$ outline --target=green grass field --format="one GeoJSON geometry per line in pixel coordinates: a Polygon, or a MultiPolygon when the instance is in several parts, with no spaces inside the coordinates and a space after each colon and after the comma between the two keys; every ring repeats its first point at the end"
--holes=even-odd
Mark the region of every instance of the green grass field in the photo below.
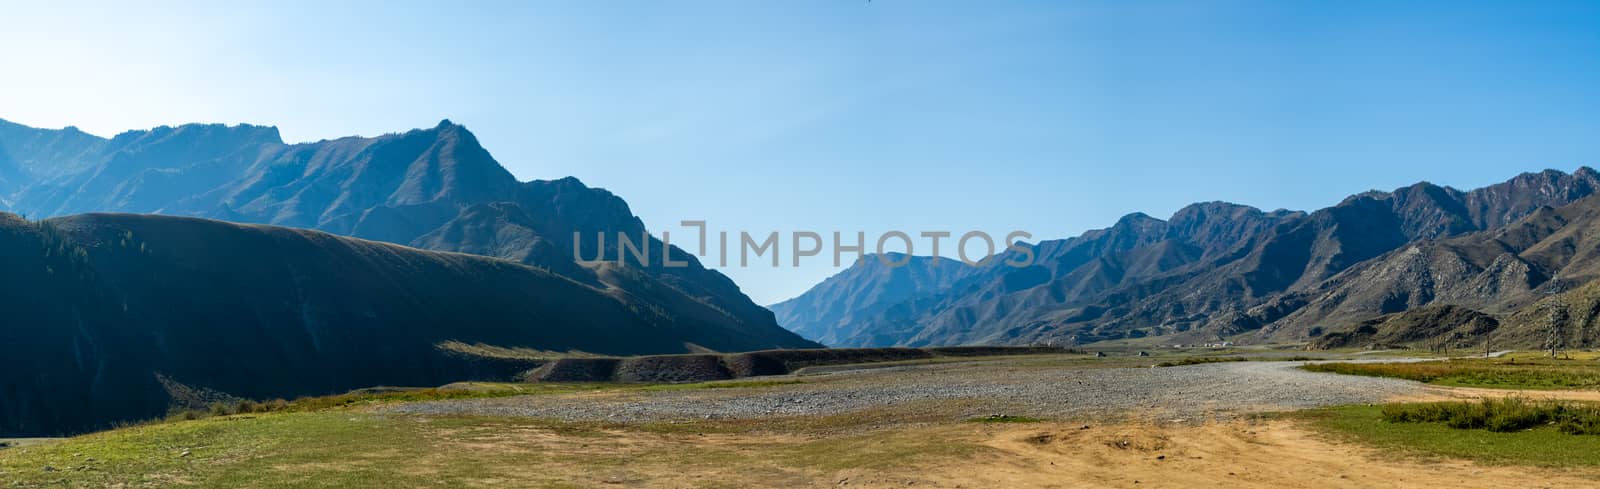
{"type": "Polygon", "coordinates": [[[1513,432],[1496,432],[1479,429],[1457,429],[1442,423],[1384,421],[1384,406],[1348,406],[1298,412],[1290,415],[1340,439],[1421,457],[1446,457],[1466,459],[1488,464],[1512,464],[1548,467],[1600,467],[1600,436],[1582,436],[1565,434],[1551,425],[1513,432]]]}
{"type": "Polygon", "coordinates": [[[236,415],[142,425],[19,448],[0,450],[0,488],[80,487],[331,488],[380,487],[590,487],[615,484],[625,487],[655,478],[702,474],[709,479],[692,483],[696,487],[750,487],[751,481],[808,481],[842,470],[900,467],[920,460],[967,456],[987,449],[975,443],[922,433],[863,429],[881,419],[908,420],[927,407],[908,406],[904,411],[870,412],[820,418],[635,424],[625,425],[498,417],[392,415],[338,408],[315,411],[236,415]]]}

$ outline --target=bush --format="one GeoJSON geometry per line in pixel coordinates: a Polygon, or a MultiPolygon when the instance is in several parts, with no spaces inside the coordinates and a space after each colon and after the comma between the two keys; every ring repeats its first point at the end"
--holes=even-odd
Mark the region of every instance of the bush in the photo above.
{"type": "Polygon", "coordinates": [[[1553,401],[1537,402],[1515,397],[1487,399],[1475,402],[1450,402],[1386,405],[1382,410],[1383,421],[1398,423],[1440,423],[1455,429],[1482,429],[1494,432],[1516,432],[1543,426],[1553,425],[1563,433],[1574,434],[1600,434],[1600,407],[1588,404],[1553,401]]]}
{"type": "Polygon", "coordinates": [[[1563,410],[1555,421],[1557,428],[1563,433],[1579,435],[1591,435],[1600,434],[1600,407],[1586,404],[1563,404],[1563,410]]]}
{"type": "Polygon", "coordinates": [[[1248,359],[1241,357],[1188,357],[1179,360],[1162,362],[1157,364],[1158,367],[1171,367],[1197,365],[1216,363],[1223,363],[1248,361],[1248,359]]]}

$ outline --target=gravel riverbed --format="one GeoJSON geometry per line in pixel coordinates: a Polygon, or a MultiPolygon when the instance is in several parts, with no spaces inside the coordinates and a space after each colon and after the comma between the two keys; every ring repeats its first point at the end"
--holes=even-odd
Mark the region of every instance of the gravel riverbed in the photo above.
{"type": "Polygon", "coordinates": [[[1186,418],[1376,402],[1397,396],[1422,393],[1423,384],[1400,380],[1308,372],[1295,368],[1302,363],[1254,361],[1157,368],[1014,367],[1001,364],[924,365],[842,372],[798,378],[805,383],[767,387],[517,397],[424,402],[382,407],[385,412],[419,414],[455,414],[549,418],[574,421],[648,422],[653,421],[756,418],[774,416],[828,415],[928,401],[962,401],[958,417],[994,413],[1054,418],[1105,415],[1141,414],[1186,418]]]}

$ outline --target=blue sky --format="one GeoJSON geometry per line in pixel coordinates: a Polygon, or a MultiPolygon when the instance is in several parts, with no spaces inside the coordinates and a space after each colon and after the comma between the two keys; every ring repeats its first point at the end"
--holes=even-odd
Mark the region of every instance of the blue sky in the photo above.
{"type": "MultiPolygon", "coordinates": [[[[75,125],[96,134],[194,121],[275,124],[291,142],[392,132],[449,119],[469,126],[500,161],[522,179],[574,177],[621,194],[653,230],[674,230],[682,219],[706,219],[714,230],[784,231],[1031,231],[1038,239],[1072,236],[1138,210],[1161,218],[1192,201],[1225,200],[1267,208],[1311,209],[1332,204],[1351,193],[1427,180],[1469,189],[1525,171],[1596,165],[1600,143],[1600,2],[1429,2],[1189,1],[1167,2],[955,2],[880,0],[874,1],[584,2],[393,2],[279,3],[227,8],[211,3],[125,6],[115,2],[45,10],[43,1],[7,6],[0,22],[0,118],[43,127],[75,125]]],[[[829,259],[813,259],[801,268],[724,269],[761,304],[794,296],[835,271],[829,259]]]]}

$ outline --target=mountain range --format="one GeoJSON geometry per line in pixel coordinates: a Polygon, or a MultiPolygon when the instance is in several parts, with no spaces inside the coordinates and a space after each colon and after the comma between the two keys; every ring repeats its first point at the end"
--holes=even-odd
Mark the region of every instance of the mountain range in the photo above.
{"type": "Polygon", "coordinates": [[[8,362],[0,377],[0,434],[70,432],[163,413],[173,384],[253,398],[322,394],[375,385],[429,385],[463,379],[475,366],[446,358],[436,345],[448,341],[543,350],[630,354],[818,347],[777,325],[772,312],[754,303],[726,276],[705,268],[690,254],[649,237],[650,264],[619,252],[617,232],[642,240],[647,230],[620,197],[572,179],[520,182],[502,167],[466,128],[444,120],[433,129],[287,145],[272,126],[202,124],[163,127],[102,138],[74,129],[42,130],[0,120],[0,211],[0,262],[4,265],[0,354],[8,362]],[[658,257],[663,249],[684,267],[666,267],[658,257]],[[579,263],[575,247],[589,260],[604,258],[604,263],[579,263]]]}
{"type": "MultiPolygon", "coordinates": [[[[695,257],[677,248],[669,248],[674,260],[689,262],[685,267],[666,267],[658,258],[647,266],[618,252],[617,232],[645,241],[648,230],[620,197],[570,178],[521,182],[501,166],[466,128],[446,120],[433,127],[370,138],[354,137],[286,145],[273,126],[194,124],[126,132],[105,140],[70,127],[62,130],[37,129],[0,120],[0,169],[0,175],[10,175],[0,187],[0,208],[34,219],[94,212],[149,213],[302,228],[432,250],[482,254],[544,268],[585,283],[620,288],[678,315],[782,334],[771,313],[753,302],[729,278],[703,267],[695,257]],[[625,263],[615,270],[580,266],[574,258],[574,235],[584,236],[583,257],[625,263]],[[599,232],[610,237],[601,246],[599,232]]],[[[769,345],[801,346],[809,343],[784,338],[769,345]]],[[[648,249],[663,250],[664,243],[649,237],[648,249]]]]}
{"type": "Polygon", "coordinates": [[[1303,342],[1321,334],[1348,329],[1361,321],[1432,304],[1456,304],[1499,314],[1511,312],[1535,299],[1534,288],[1589,282],[1586,258],[1551,258],[1551,249],[1582,250],[1572,236],[1587,236],[1587,222],[1557,232],[1555,222],[1574,223],[1600,185],[1600,174],[1586,166],[1570,174],[1552,170],[1519,175],[1506,182],[1466,191],[1424,182],[1387,192],[1375,191],[1354,195],[1336,205],[1311,212],[1270,211],[1222,202],[1192,204],[1163,221],[1140,213],[1127,215],[1111,226],[1070,238],[1029,245],[1037,258],[1031,267],[1016,269],[1003,264],[1016,251],[1008,251],[976,267],[935,267],[898,273],[929,274],[942,286],[899,295],[890,305],[860,300],[841,291],[909,290],[889,283],[890,275],[873,272],[867,259],[796,298],[773,307],[783,325],[834,346],[856,346],[1047,343],[1084,344],[1102,341],[1201,343],[1222,341],[1303,342]],[[804,313],[838,301],[864,304],[856,307],[871,314],[831,316],[804,313]],[[1512,236],[1516,242],[1461,247],[1493,236],[1512,236]]]}

